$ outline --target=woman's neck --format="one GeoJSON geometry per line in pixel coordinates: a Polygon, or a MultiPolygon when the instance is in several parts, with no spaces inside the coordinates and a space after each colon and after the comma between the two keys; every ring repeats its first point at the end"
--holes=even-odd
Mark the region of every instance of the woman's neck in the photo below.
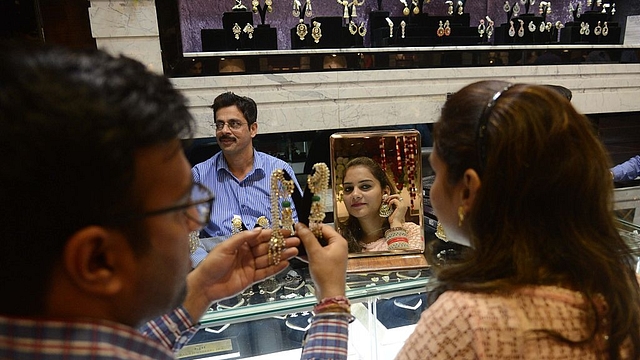
{"type": "Polygon", "coordinates": [[[360,238],[360,242],[368,244],[377,240],[384,236],[385,227],[386,219],[378,216],[370,219],[360,219],[360,224],[363,235],[361,240],[360,238]]]}

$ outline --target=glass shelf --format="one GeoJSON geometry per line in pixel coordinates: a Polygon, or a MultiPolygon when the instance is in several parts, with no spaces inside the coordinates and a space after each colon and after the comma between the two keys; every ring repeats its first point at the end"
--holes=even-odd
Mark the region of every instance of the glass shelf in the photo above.
{"type": "Polygon", "coordinates": [[[218,75],[230,75],[355,70],[368,70],[473,67],[498,66],[563,65],[598,63],[618,63],[637,62],[640,57],[640,48],[636,45],[575,44],[546,44],[544,45],[488,45],[452,46],[396,47],[272,50],[225,51],[215,52],[191,52],[183,53],[179,61],[168,74],[173,77],[192,77],[218,75]],[[199,69],[196,75],[190,70],[196,63],[199,69]]]}
{"type": "MultiPolygon", "coordinates": [[[[381,298],[411,294],[425,291],[431,277],[429,269],[398,271],[380,273],[358,274],[347,274],[347,290],[346,295],[352,303],[364,302],[374,298],[381,298]]],[[[299,312],[310,311],[317,301],[311,292],[297,298],[280,298],[269,301],[230,308],[212,310],[206,313],[200,321],[203,326],[217,326],[225,324],[231,324],[262,319],[267,317],[276,316],[299,312]]],[[[311,281],[308,275],[308,269],[295,269],[306,274],[304,280],[307,286],[312,285],[311,281]]],[[[252,289],[260,289],[263,283],[254,285],[252,289]]],[[[284,270],[281,274],[287,273],[291,268],[284,270]]]]}

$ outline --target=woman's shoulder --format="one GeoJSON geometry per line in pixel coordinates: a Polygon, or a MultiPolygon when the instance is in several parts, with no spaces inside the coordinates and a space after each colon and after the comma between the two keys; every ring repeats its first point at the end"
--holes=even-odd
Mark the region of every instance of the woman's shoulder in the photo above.
{"type": "Polygon", "coordinates": [[[456,291],[445,291],[432,306],[434,311],[449,311],[458,314],[463,317],[481,319],[486,323],[488,319],[508,321],[508,319],[518,319],[524,313],[533,318],[538,318],[542,321],[553,314],[565,313],[570,314],[582,313],[590,309],[585,299],[580,293],[567,289],[555,286],[526,286],[502,291],[486,292],[456,291]]]}

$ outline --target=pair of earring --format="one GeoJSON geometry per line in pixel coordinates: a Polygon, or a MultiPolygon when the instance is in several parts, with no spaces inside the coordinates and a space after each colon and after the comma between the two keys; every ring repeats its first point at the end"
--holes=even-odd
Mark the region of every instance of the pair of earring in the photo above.
{"type": "Polygon", "coordinates": [[[450,24],[449,20],[446,20],[444,24],[444,26],[442,21],[439,21],[439,26],[436,33],[438,37],[446,36],[450,36],[451,32],[450,24]]]}

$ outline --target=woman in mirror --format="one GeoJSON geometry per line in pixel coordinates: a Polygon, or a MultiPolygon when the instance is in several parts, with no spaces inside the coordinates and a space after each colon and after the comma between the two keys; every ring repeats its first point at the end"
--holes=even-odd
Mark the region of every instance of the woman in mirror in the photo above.
{"type": "Polygon", "coordinates": [[[405,249],[423,249],[423,240],[421,228],[418,224],[405,221],[407,206],[398,192],[397,188],[377,162],[367,157],[358,157],[351,160],[346,164],[343,180],[343,198],[348,214],[348,218],[339,224],[342,234],[348,240],[350,252],[359,252],[382,251],[405,249]]]}

